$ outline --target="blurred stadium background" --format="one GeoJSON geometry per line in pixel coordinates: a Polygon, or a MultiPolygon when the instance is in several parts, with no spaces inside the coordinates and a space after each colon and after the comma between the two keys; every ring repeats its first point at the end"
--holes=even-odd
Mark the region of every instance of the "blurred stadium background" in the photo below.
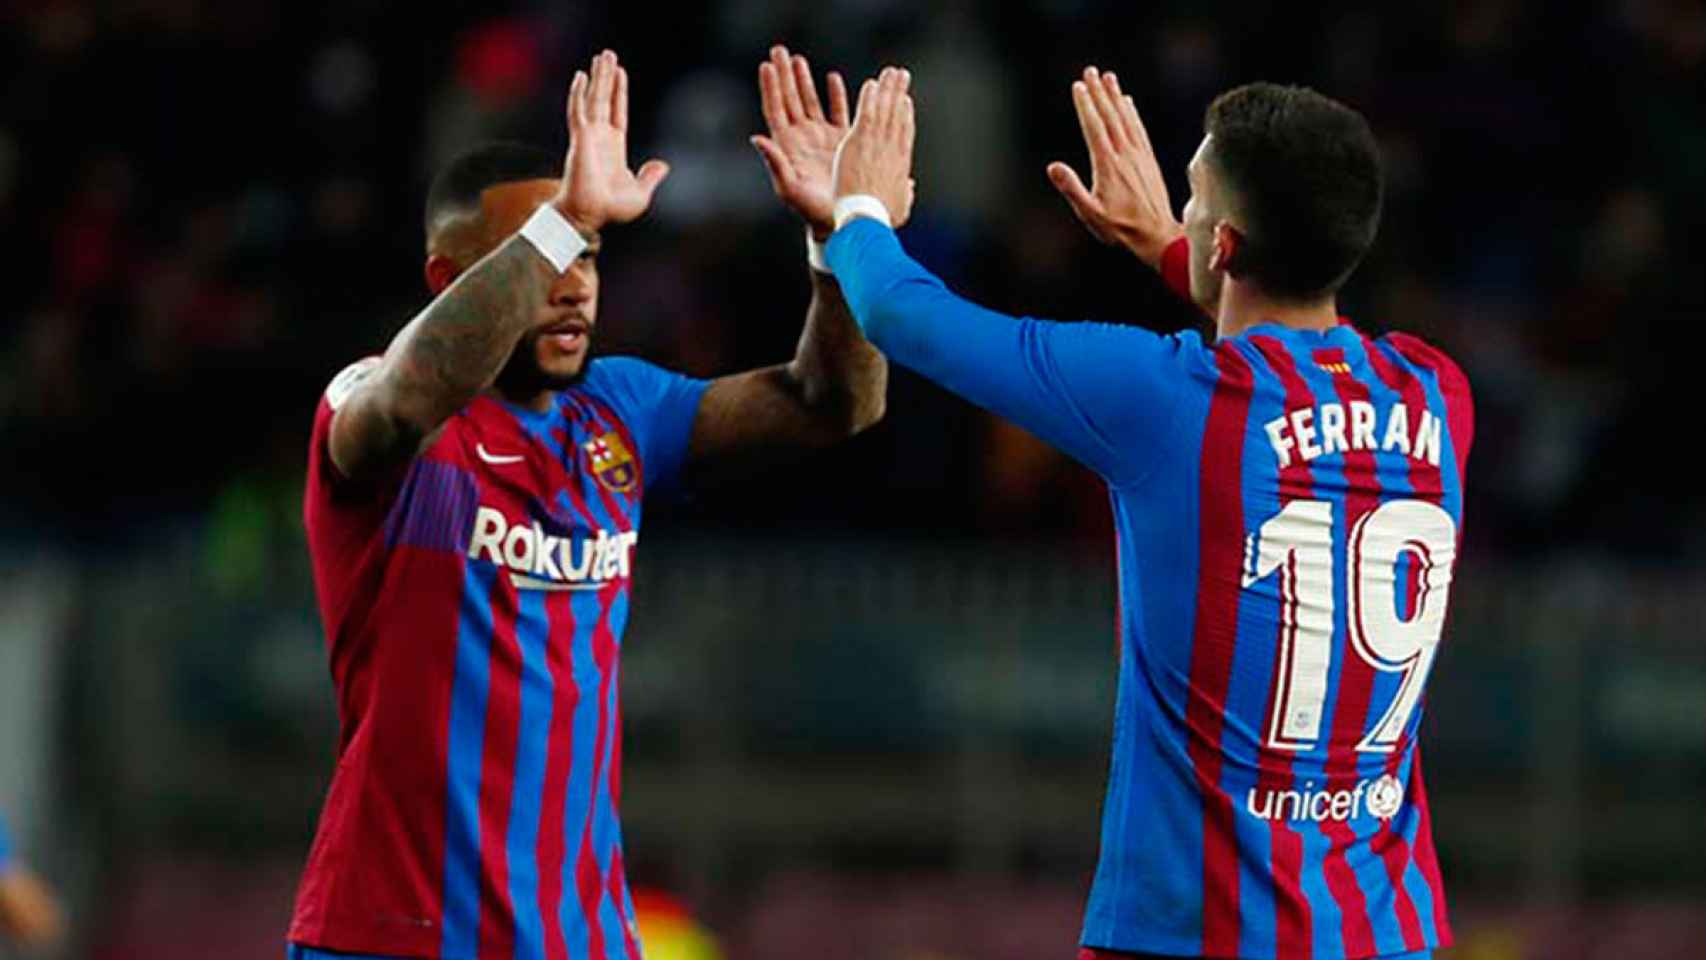
{"type": "MultiPolygon", "coordinates": [[[[1066,86],[1086,62],[1116,68],[1137,99],[1182,204],[1183,170],[1213,93],[1254,78],[1310,83],[1367,111],[1383,142],[1391,186],[1380,242],[1344,300],[1366,326],[1414,330],[1447,347],[1471,373],[1480,409],[1465,558],[1424,727],[1437,831],[1464,959],[1697,957],[1706,938],[1706,493],[1689,464],[1706,297],[1706,8],[1684,0],[1560,3],[1484,0],[1396,5],[1040,0],[994,4],[867,1],[432,5],[181,0],[19,0],[0,11],[0,210],[9,303],[0,325],[0,803],[25,857],[67,894],[76,933],[64,956],[275,958],[332,759],[335,723],[299,518],[305,440],[318,391],[342,364],[379,346],[423,301],[419,215],[428,171],[464,144],[500,133],[561,147],[561,94],[572,68],[608,44],[633,74],[636,158],[660,154],[675,166],[649,219],[607,238],[600,344],[706,376],[787,357],[808,296],[798,227],[774,199],[745,137],[760,128],[754,68],[777,39],[856,79],[891,61],[913,67],[919,108],[919,205],[908,246],[973,297],[1007,310],[1175,327],[1191,322],[1132,260],[1094,245],[1044,180],[1046,160],[1084,161],[1066,86]]],[[[836,452],[649,512],[626,660],[626,824],[633,879],[688,909],[729,958],[1068,958],[1094,854],[1111,719],[1113,591],[1106,499],[1093,479],[1036,441],[899,372],[885,424],[836,452]]]]}

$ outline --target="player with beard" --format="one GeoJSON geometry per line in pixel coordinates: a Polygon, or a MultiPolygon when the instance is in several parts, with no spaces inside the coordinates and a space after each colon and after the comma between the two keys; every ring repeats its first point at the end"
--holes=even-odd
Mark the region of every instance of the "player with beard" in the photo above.
{"type": "MultiPolygon", "coordinates": [[[[316,412],[304,514],[341,720],[339,756],[288,934],[293,956],[638,958],[617,813],[620,790],[619,657],[643,496],[692,472],[764,451],[825,445],[865,428],[882,416],[887,363],[863,338],[815,249],[812,301],[791,363],[703,382],[627,357],[596,357],[599,231],[642,216],[668,168],[654,159],[633,172],[627,164],[627,74],[608,50],[570,85],[566,160],[519,146],[489,145],[456,160],[437,179],[428,195],[426,281],[436,298],[377,356],[357,362],[334,378],[316,412]]],[[[845,89],[832,75],[827,113],[820,105],[807,63],[778,48],[759,73],[770,134],[756,140],[780,196],[819,238],[829,235],[832,152],[848,125],[845,89]]]]}

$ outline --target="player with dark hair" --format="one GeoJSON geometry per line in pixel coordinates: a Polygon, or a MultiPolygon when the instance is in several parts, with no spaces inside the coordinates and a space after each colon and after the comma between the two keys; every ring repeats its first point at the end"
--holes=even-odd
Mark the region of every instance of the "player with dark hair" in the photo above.
{"type": "Polygon", "coordinates": [[[889,70],[862,90],[854,127],[837,156],[835,224],[826,255],[865,334],[890,357],[1057,445],[1107,480],[1118,537],[1120,674],[1101,852],[1081,940],[1085,958],[1146,955],[1258,958],[1424,957],[1451,942],[1416,741],[1423,690],[1440,640],[1460,536],[1464,469],[1474,429],[1469,384],[1449,357],[1401,333],[1372,339],[1338,316],[1335,293],[1372,244],[1382,203],[1379,152],[1365,120],[1351,109],[1306,89],[1257,83],[1222,94],[1207,110],[1204,139],[1188,169],[1192,195],[1178,223],[1140,118],[1115,77],[1089,68],[1072,91],[1091,161],[1092,188],[1063,163],[1047,173],[1096,237],[1126,247],[1214,318],[1214,335],[1159,335],[1134,327],[1008,317],[964,301],[906,255],[887,221],[888,210],[907,202],[914,118],[905,71],[889,70]]]}
{"type": "Polygon", "coordinates": [[[60,942],[64,936],[65,924],[62,910],[53,892],[37,875],[15,856],[4,821],[0,819],[0,944],[11,942],[29,950],[45,950],[60,942]]]}
{"type": "MultiPolygon", "coordinates": [[[[304,514],[341,720],[338,761],[302,881],[289,934],[292,956],[523,957],[635,960],[639,955],[617,816],[620,788],[619,658],[643,497],[691,473],[771,451],[825,445],[868,427],[882,415],[887,363],[861,336],[817,250],[805,326],[792,362],[705,382],[626,357],[595,357],[600,230],[642,216],[668,168],[657,160],[629,170],[627,73],[606,50],[570,86],[566,160],[518,145],[488,145],[453,162],[432,185],[426,211],[426,282],[434,297],[379,356],[357,362],[332,379],[314,419],[304,514]]],[[[780,195],[819,239],[830,232],[832,150],[847,127],[845,91],[832,75],[829,112],[821,108],[807,63],[778,48],[760,73],[770,131],[760,147],[780,195]]]]}

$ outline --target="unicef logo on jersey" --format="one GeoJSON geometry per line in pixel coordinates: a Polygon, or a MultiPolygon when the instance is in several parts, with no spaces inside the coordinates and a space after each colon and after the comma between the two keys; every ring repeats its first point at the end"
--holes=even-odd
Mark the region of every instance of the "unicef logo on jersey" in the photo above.
{"type": "Polygon", "coordinates": [[[1341,822],[1362,818],[1365,808],[1368,815],[1383,821],[1391,820],[1403,806],[1404,786],[1395,776],[1388,774],[1375,779],[1359,781],[1354,787],[1334,791],[1316,790],[1314,782],[1306,782],[1303,790],[1250,789],[1246,799],[1246,809],[1250,815],[1268,821],[1341,822]]]}
{"type": "Polygon", "coordinates": [[[1388,820],[1397,814],[1403,803],[1403,786],[1395,776],[1385,775],[1374,782],[1367,792],[1367,806],[1370,814],[1382,820],[1388,820]]]}

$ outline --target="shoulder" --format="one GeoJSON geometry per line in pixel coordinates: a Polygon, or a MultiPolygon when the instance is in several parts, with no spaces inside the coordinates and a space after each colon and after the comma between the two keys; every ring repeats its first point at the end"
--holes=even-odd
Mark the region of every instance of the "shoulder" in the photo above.
{"type": "Polygon", "coordinates": [[[696,405],[699,393],[708,382],[669,370],[642,359],[630,356],[607,356],[590,361],[584,380],[572,391],[617,408],[629,416],[647,416],[672,409],[679,404],[696,405]]]}
{"type": "Polygon", "coordinates": [[[670,376],[669,372],[656,365],[637,357],[620,355],[599,357],[590,361],[582,386],[586,390],[595,392],[625,389],[670,376]]]}
{"type": "Polygon", "coordinates": [[[332,378],[324,392],[324,399],[331,410],[336,411],[360,385],[366,381],[378,368],[383,358],[377,354],[359,359],[346,366],[332,378]]]}
{"type": "Polygon", "coordinates": [[[1443,392],[1460,394],[1466,399],[1471,396],[1469,380],[1459,365],[1445,351],[1413,334],[1394,332],[1381,336],[1380,341],[1388,345],[1413,366],[1432,372],[1436,377],[1443,392]]]}

